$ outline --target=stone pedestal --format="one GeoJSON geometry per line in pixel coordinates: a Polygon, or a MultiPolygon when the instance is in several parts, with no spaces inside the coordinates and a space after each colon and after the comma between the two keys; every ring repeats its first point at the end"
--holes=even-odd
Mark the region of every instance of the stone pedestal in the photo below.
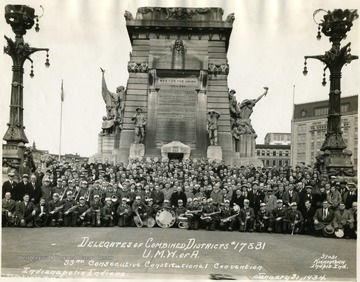
{"type": "Polygon", "coordinates": [[[129,155],[129,159],[140,159],[144,157],[145,153],[145,148],[144,144],[138,144],[132,143],[130,146],[129,155]]]}
{"type": "Polygon", "coordinates": [[[250,158],[255,156],[255,138],[253,134],[242,134],[244,135],[240,135],[239,140],[235,141],[238,143],[238,149],[237,151],[240,155],[240,157],[247,158],[251,157],[250,158]]]}
{"type": "Polygon", "coordinates": [[[222,161],[222,148],[219,146],[209,146],[207,150],[207,157],[210,161],[214,160],[218,162],[222,161]]]}
{"type": "Polygon", "coordinates": [[[99,134],[98,137],[98,148],[97,153],[90,157],[89,160],[90,163],[94,161],[96,159],[101,162],[102,162],[106,159],[109,161],[117,162],[120,161],[119,143],[120,139],[120,133],[109,134],[107,135],[99,134]]]}

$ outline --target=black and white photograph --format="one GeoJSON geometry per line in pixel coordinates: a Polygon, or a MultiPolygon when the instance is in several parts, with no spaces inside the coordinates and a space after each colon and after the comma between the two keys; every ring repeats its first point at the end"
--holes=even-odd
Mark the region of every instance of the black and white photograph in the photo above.
{"type": "Polygon", "coordinates": [[[0,27],[3,37],[3,51],[0,62],[0,123],[2,167],[1,280],[8,281],[52,280],[57,281],[87,281],[120,279],[124,281],[200,281],[223,280],[256,281],[357,281],[358,125],[358,97],[360,85],[360,35],[359,2],[355,0],[198,0],[31,0],[21,1],[2,1],[0,27]]]}

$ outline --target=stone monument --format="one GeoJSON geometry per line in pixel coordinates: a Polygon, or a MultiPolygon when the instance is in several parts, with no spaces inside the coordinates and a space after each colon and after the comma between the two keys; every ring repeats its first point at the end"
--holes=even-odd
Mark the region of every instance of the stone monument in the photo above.
{"type": "Polygon", "coordinates": [[[222,158],[229,164],[232,160],[232,137],[230,131],[230,119],[228,107],[228,96],[227,77],[229,69],[226,56],[234,18],[233,14],[229,15],[226,20],[222,20],[223,12],[222,8],[182,8],[140,7],[134,18],[130,12],[125,12],[126,25],[132,46],[131,56],[128,65],[129,77],[127,87],[127,98],[123,126],[120,137],[119,157],[121,161],[126,162],[133,152],[134,134],[136,127],[132,121],[132,117],[136,108],[141,107],[147,119],[145,135],[143,142],[145,157],[157,157],[183,159],[191,157],[207,157],[207,151],[214,139],[208,138],[207,125],[208,108],[218,112],[220,116],[217,122],[217,146],[222,152],[222,158]]]}
{"type": "MultiPolygon", "coordinates": [[[[130,12],[125,11],[126,26],[132,46],[128,68],[129,75],[126,93],[126,104],[121,115],[121,124],[118,134],[106,131],[113,126],[113,116],[104,118],[103,132],[99,137],[99,143],[113,136],[112,144],[109,149],[113,148],[112,156],[107,154],[106,158],[127,163],[129,159],[156,157],[164,160],[171,159],[180,161],[192,158],[206,158],[217,161],[224,161],[228,164],[238,163],[243,156],[249,161],[254,161],[255,133],[252,129],[249,117],[255,104],[261,97],[240,105],[229,99],[228,78],[229,68],[227,60],[227,52],[234,19],[234,13],[223,20],[223,10],[219,8],[184,8],[140,7],[134,18],[130,12]],[[237,132],[248,128],[252,135],[243,135],[237,132]],[[240,149],[251,147],[251,151],[243,153],[240,149]],[[239,138],[247,142],[244,146],[239,138]]],[[[105,155],[100,152],[99,156],[105,155]]]]}

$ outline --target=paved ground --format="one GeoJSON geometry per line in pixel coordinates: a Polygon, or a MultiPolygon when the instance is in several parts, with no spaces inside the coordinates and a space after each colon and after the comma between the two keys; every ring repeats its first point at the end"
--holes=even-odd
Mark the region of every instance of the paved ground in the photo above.
{"type": "Polygon", "coordinates": [[[282,280],[333,281],[355,281],[356,273],[356,240],[320,238],[298,235],[267,234],[211,231],[191,231],[173,228],[114,228],[44,228],[36,229],[2,228],[2,276],[31,277],[94,278],[157,279],[181,279],[192,280],[209,279],[211,274],[226,274],[238,280],[266,280],[275,279],[282,280]]]}

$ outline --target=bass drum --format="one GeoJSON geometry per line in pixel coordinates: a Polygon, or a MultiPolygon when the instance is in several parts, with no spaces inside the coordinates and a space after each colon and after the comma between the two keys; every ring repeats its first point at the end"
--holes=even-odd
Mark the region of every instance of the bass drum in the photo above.
{"type": "Polygon", "coordinates": [[[162,228],[168,228],[174,225],[175,221],[175,215],[174,211],[166,209],[161,209],[157,212],[156,217],[156,223],[162,228]]]}

